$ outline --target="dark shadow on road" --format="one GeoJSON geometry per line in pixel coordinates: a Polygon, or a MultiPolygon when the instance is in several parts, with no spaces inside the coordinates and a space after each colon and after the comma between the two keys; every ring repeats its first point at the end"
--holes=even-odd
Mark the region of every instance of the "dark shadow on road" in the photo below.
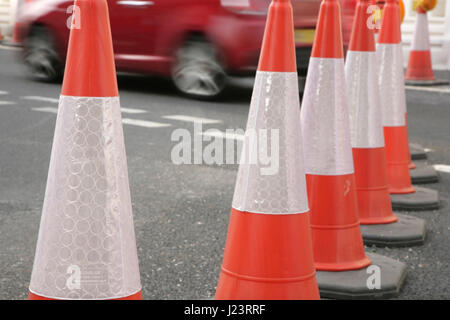
{"type": "MultiPolygon", "coordinates": [[[[122,73],[118,73],[118,80],[119,90],[147,94],[156,94],[166,96],[177,96],[185,99],[196,100],[184,96],[176,90],[170,79],[163,77],[149,75],[145,75],[122,73]]],[[[252,89],[247,86],[242,86],[231,81],[231,82],[225,90],[223,95],[211,101],[212,102],[221,104],[222,103],[226,104],[233,103],[249,103],[251,98],[252,89]]]]}

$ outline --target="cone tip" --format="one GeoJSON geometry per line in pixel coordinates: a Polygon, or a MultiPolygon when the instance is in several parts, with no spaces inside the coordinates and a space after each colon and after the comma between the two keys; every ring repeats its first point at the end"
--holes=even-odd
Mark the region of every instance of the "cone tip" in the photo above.
{"type": "Polygon", "coordinates": [[[118,92],[113,49],[109,18],[108,5],[106,0],[75,0],[75,5],[79,8],[78,12],[74,12],[69,41],[65,72],[62,90],[62,94],[67,96],[108,97],[118,96],[118,92]]]}
{"type": "Polygon", "coordinates": [[[279,72],[297,72],[295,45],[294,33],[293,12],[290,0],[272,0],[272,4],[269,8],[262,46],[260,58],[258,67],[258,71],[279,72]]]}
{"type": "Polygon", "coordinates": [[[323,0],[321,4],[319,14],[314,42],[312,50],[311,57],[320,58],[343,58],[343,51],[342,32],[340,6],[338,0],[323,0]]]}

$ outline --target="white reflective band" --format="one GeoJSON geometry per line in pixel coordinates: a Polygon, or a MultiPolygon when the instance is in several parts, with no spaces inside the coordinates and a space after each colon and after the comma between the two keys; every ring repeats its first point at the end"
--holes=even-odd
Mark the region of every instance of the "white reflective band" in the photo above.
{"type": "Polygon", "coordinates": [[[428,23],[427,14],[417,14],[416,18],[414,35],[411,47],[411,50],[416,51],[429,51],[430,49],[429,38],[429,28],[428,23]]]}
{"type": "Polygon", "coordinates": [[[92,98],[61,96],[59,106],[47,184],[36,253],[29,291],[41,296],[59,299],[110,299],[126,297],[138,292],[141,288],[130,195],[126,157],[121,119],[119,98],[92,98]]]}
{"type": "Polygon", "coordinates": [[[388,127],[394,127],[405,126],[406,103],[403,68],[402,44],[377,44],[377,54],[379,69],[379,78],[380,99],[383,121],[383,126],[388,127]]]}
{"type": "Polygon", "coordinates": [[[378,85],[378,70],[376,52],[348,51],[345,67],[347,90],[347,94],[349,109],[351,134],[352,148],[375,148],[384,147],[384,139],[381,110],[378,85]]]}
{"type": "Polygon", "coordinates": [[[233,201],[233,208],[240,211],[263,214],[296,214],[308,212],[308,206],[301,139],[299,103],[298,77],[297,73],[265,72],[257,71],[247,125],[246,136],[243,143],[242,154],[233,201]],[[264,154],[270,155],[273,159],[267,163],[262,162],[264,154]],[[251,161],[256,156],[256,161],[251,161]]]}
{"type": "Polygon", "coordinates": [[[350,133],[350,126],[346,94],[344,63],[343,59],[317,58],[311,57],[310,61],[301,110],[301,119],[305,160],[305,170],[307,174],[320,175],[340,175],[354,173],[350,133]]]}

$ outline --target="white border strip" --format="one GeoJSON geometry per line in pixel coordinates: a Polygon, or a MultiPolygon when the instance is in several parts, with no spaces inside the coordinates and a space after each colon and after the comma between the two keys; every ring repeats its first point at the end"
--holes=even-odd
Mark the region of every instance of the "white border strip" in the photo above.
{"type": "Polygon", "coordinates": [[[434,169],[441,172],[450,173],[450,165],[438,164],[434,165],[433,164],[434,169]]]}
{"type": "Polygon", "coordinates": [[[432,87],[414,86],[407,85],[406,84],[405,89],[409,90],[420,91],[436,92],[443,93],[450,93],[450,88],[446,87],[447,88],[436,88],[432,87]]]}
{"type": "Polygon", "coordinates": [[[220,120],[212,119],[197,117],[182,115],[168,115],[162,117],[166,119],[175,120],[189,122],[199,123],[208,124],[212,124],[221,123],[222,121],[220,120]]]}

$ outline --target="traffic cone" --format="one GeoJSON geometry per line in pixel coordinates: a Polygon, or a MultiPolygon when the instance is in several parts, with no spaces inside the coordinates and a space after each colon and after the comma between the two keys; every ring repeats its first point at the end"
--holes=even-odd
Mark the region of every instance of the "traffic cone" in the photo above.
{"type": "Polygon", "coordinates": [[[216,292],[215,299],[243,299],[247,300],[260,299],[319,299],[313,260],[309,216],[303,160],[300,123],[298,78],[296,65],[292,6],[289,0],[273,0],[269,8],[266,27],[247,125],[247,130],[234,195],[222,268],[216,292]],[[253,149],[266,144],[270,154],[278,153],[279,164],[277,172],[266,173],[260,161],[251,164],[248,158],[253,149]],[[263,142],[259,144],[249,137],[253,131],[259,138],[264,131],[270,136],[279,131],[279,141],[263,142]]]}
{"type": "MultiPolygon", "coordinates": [[[[414,35],[412,43],[408,65],[405,78],[407,85],[435,85],[449,83],[445,81],[436,79],[433,72],[432,67],[428,27],[427,13],[421,6],[417,6],[417,16],[414,35]]],[[[409,169],[418,169],[410,172],[412,183],[420,184],[421,183],[433,183],[438,181],[438,176],[436,171],[433,167],[422,165],[418,167],[412,161],[410,150],[408,150],[409,154],[409,169]]]]}
{"type": "Polygon", "coordinates": [[[390,193],[395,195],[391,199],[394,209],[412,209],[423,210],[434,209],[439,206],[439,200],[437,192],[423,188],[413,188],[409,170],[410,153],[409,152],[408,131],[406,122],[407,116],[403,69],[403,63],[401,39],[399,6],[396,0],[387,0],[384,7],[380,33],[378,38],[377,51],[379,66],[379,82],[385,140],[389,189],[390,193]]]}
{"type": "Polygon", "coordinates": [[[59,107],[42,216],[33,270],[30,285],[29,299],[141,299],[141,288],[129,186],[127,166],[113,51],[107,4],[106,0],[74,0],[81,11],[82,29],[71,29],[66,67],[59,107]]]}
{"type": "MultiPolygon", "coordinates": [[[[305,156],[305,168],[309,202],[311,213],[311,223],[314,257],[319,287],[322,297],[345,298],[355,296],[376,297],[384,294],[389,295],[387,287],[383,287],[376,293],[367,288],[367,268],[373,260],[375,265],[383,265],[381,273],[390,272],[398,281],[404,275],[403,264],[396,270],[382,262],[385,257],[374,255],[366,256],[361,235],[356,196],[349,117],[347,103],[341,27],[340,7],[338,0],[323,0],[320,8],[314,43],[310,60],[301,110],[301,123],[305,156]]],[[[401,281],[391,284],[397,286],[401,281]]],[[[388,259],[395,265],[395,261],[388,259]]]]}
{"type": "Polygon", "coordinates": [[[425,224],[422,219],[408,218],[402,215],[398,217],[393,214],[388,187],[386,158],[377,73],[377,61],[374,37],[374,29],[366,24],[371,15],[369,10],[370,0],[359,0],[356,9],[345,69],[349,106],[351,137],[353,152],[358,209],[361,226],[361,232],[365,244],[370,245],[395,246],[402,245],[423,244],[425,237],[425,224]]]}
{"type": "Polygon", "coordinates": [[[414,34],[405,78],[408,85],[427,85],[446,84],[446,81],[437,81],[432,69],[432,62],[430,48],[427,12],[420,6],[417,7],[417,15],[414,34]]]}
{"type": "Polygon", "coordinates": [[[351,137],[355,170],[356,185],[359,213],[361,224],[373,224],[392,223],[398,220],[392,211],[388,188],[386,165],[386,159],[380,101],[378,88],[376,52],[374,37],[374,29],[367,28],[367,20],[371,17],[367,10],[370,5],[370,0],[359,0],[356,9],[355,17],[345,67],[350,119],[351,137]]]}

